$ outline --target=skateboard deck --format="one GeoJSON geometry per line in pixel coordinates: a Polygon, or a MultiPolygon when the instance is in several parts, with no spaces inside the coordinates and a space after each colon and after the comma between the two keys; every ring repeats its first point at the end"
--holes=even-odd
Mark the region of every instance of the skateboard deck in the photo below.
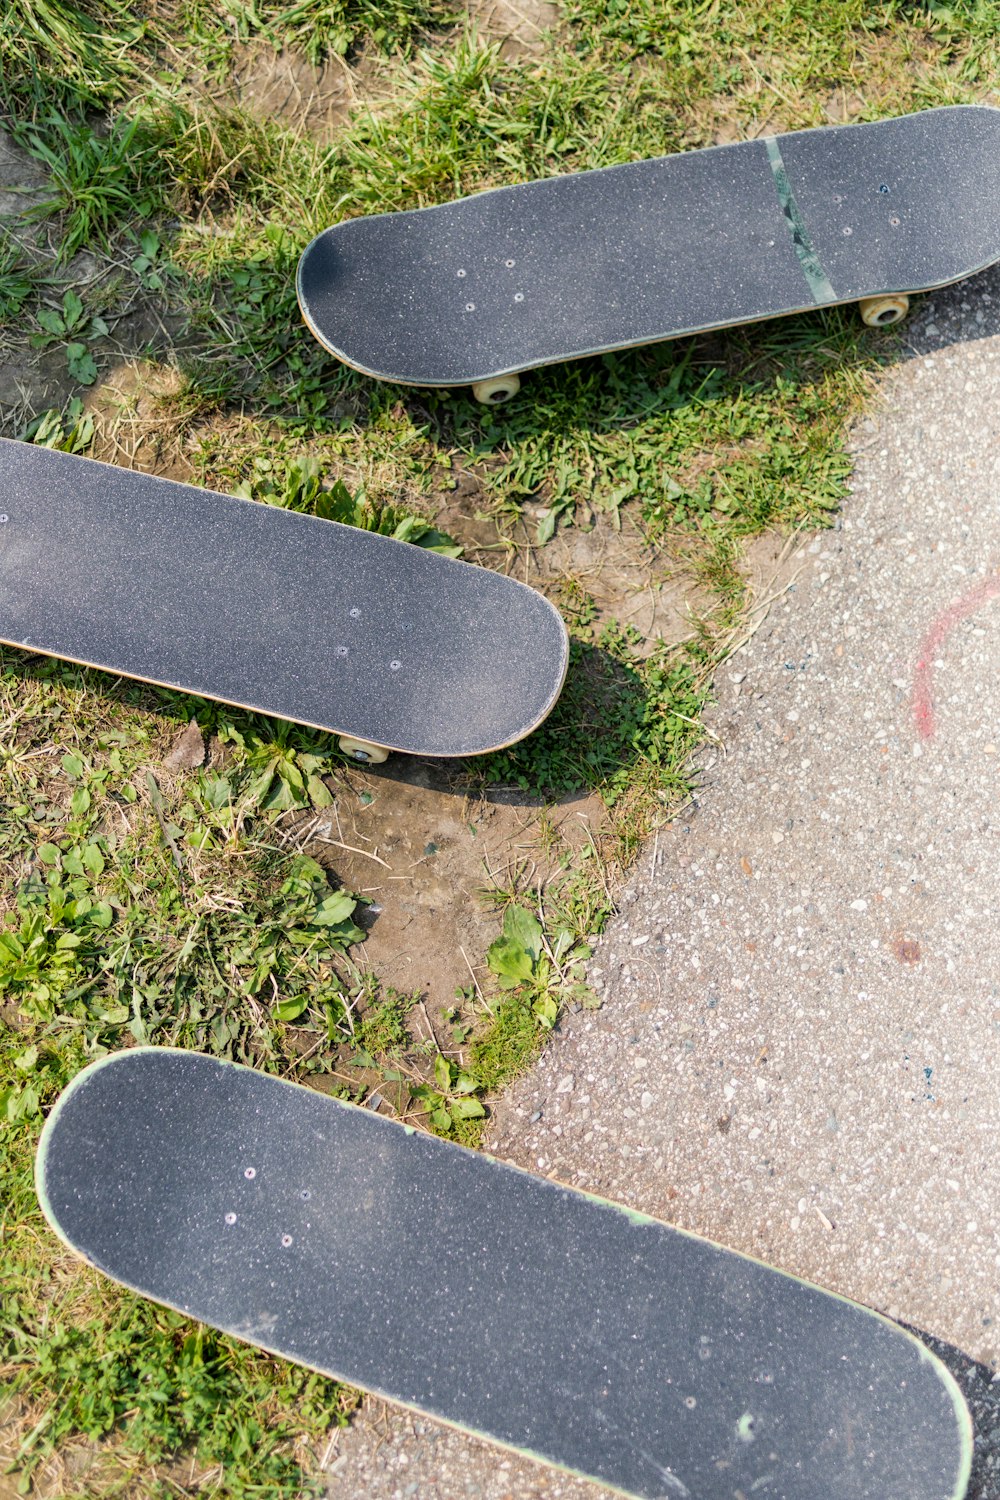
{"type": "Polygon", "coordinates": [[[330,730],[388,749],[445,757],[480,753],[515,742],[546,717],[561,689],[569,654],[565,627],[555,608],[536,591],[506,576],[363,530],[18,442],[0,439],[0,642],[330,730]]]}
{"type": "Polygon", "coordinates": [[[65,1090],[44,1126],[36,1163],[37,1192],[49,1223],[69,1248],[119,1283],[245,1341],[553,1465],[647,1500],[956,1500],[965,1493],[972,1448],[970,1417],[954,1378],[920,1341],[881,1316],[711,1242],[309,1090],[205,1055],[156,1048],[124,1051],[89,1066],[65,1090]]]}
{"type": "MultiPolygon", "coordinates": [[[[812,129],[481,192],[445,205],[344,221],[321,233],[305,250],[298,269],[298,296],[305,321],[320,343],[346,363],[378,379],[428,386],[469,385],[547,364],[833,304],[929,289],[964,278],[1000,259],[1000,109],[955,105],[869,124],[812,129]]],[[[872,310],[870,321],[890,322],[905,314],[905,297],[896,305],[872,310]]],[[[507,387],[480,399],[505,399],[507,387]]]]}

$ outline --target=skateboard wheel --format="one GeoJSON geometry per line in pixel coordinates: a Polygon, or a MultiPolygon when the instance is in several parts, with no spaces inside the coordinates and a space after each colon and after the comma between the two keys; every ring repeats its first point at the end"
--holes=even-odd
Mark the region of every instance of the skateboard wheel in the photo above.
{"type": "Polygon", "coordinates": [[[902,293],[861,299],[859,305],[862,321],[869,326],[880,327],[898,323],[906,316],[909,305],[909,298],[902,293]]]}
{"type": "Polygon", "coordinates": [[[474,383],[471,388],[475,399],[486,404],[500,404],[512,398],[520,388],[520,380],[516,373],[474,383]]]}
{"type": "Polygon", "coordinates": [[[339,748],[350,758],[363,763],[374,764],[384,763],[388,758],[389,751],[382,747],[372,743],[347,737],[339,737],[339,748]]]}

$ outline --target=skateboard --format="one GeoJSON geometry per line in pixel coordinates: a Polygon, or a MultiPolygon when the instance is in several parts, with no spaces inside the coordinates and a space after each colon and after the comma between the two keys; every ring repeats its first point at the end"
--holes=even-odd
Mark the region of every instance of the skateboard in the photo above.
{"type": "Polygon", "coordinates": [[[382,761],[390,750],[452,758],[481,753],[518,741],[544,720],[560,692],[569,658],[566,630],[555,608],[536,591],[503,575],[360,529],[22,443],[0,439],[0,642],[340,733],[342,749],[362,760],[382,761]]]}
{"type": "Polygon", "coordinates": [[[856,300],[867,323],[887,326],[906,315],[908,295],[963,279],[1000,259],[1000,109],[955,105],[869,124],[812,129],[486,191],[444,205],[348,220],[324,231],[307,246],[298,267],[298,297],[305,322],[322,345],[355,369],[378,379],[431,387],[471,386],[478,399],[499,403],[516,393],[519,373],[542,365],[856,300]]]}
{"type": "Polygon", "coordinates": [[[645,1500],[958,1500],[966,1491],[973,1442],[969,1414],[954,1378],[922,1342],[874,1312],[686,1232],[294,1084],[205,1055],[146,1047],[114,1054],[89,1066],[66,1088],[44,1126],[36,1162],[37,1192],[48,1221],[70,1250],[130,1289],[254,1345],[549,1464],[645,1500]]]}

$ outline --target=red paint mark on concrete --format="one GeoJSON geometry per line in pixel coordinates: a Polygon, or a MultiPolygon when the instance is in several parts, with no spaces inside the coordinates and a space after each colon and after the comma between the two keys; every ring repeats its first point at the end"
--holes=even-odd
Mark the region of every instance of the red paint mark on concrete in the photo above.
{"type": "Polygon", "coordinates": [[[913,965],[919,963],[923,957],[921,946],[917,940],[906,938],[902,933],[897,933],[892,937],[891,948],[895,956],[902,964],[913,965]]]}
{"type": "Polygon", "coordinates": [[[936,722],[933,700],[933,662],[944,642],[956,625],[980,608],[985,603],[1000,595],[1000,576],[993,575],[950,605],[935,618],[921,643],[914,679],[913,708],[917,732],[921,739],[931,739],[936,731],[936,722]]]}

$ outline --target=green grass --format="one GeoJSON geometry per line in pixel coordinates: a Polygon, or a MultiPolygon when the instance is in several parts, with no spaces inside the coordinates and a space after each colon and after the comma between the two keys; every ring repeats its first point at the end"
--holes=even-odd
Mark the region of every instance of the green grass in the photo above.
{"type": "Polygon", "coordinates": [[[192,44],[209,53],[218,68],[231,57],[233,39],[240,43],[258,39],[277,49],[291,48],[299,51],[314,65],[330,54],[343,55],[365,44],[387,51],[407,43],[416,34],[451,20],[455,9],[436,0],[294,0],[211,0],[182,0],[177,21],[192,44]]]}
{"type": "Polygon", "coordinates": [[[339,795],[342,759],[326,736],[8,651],[0,661],[0,1113],[5,1263],[0,1365],[16,1408],[19,1471],[45,1494],[61,1492],[45,1467],[79,1443],[98,1442],[99,1465],[66,1493],[175,1494],[168,1461],[196,1462],[213,1497],[302,1494],[324,1431],[343,1420],[354,1396],[131,1298],[66,1260],[44,1228],[30,1186],[30,1155],[43,1110],[87,1058],[139,1039],[203,1048],[298,1078],[369,1079],[442,1133],[475,1144],[490,1098],[533,1059],[562,1007],[587,1003],[579,966],[613,907],[615,879],[659,820],[686,794],[710,679],[742,616],[741,545],[765,529],[825,525],[845,492],[845,427],[898,347],[893,332],[863,332],[850,309],[828,311],[535,372],[508,406],[484,409],[462,392],[422,392],[371,383],[328,358],[302,328],[294,298],[294,264],[311,235],[339,217],[425,205],[480,188],[842,118],[869,119],[939,103],[994,100],[1000,87],[1000,0],[932,4],[813,0],[564,0],[557,32],[528,58],[506,62],[491,39],[448,26],[452,5],[429,0],[176,0],[153,7],[119,0],[22,0],[0,26],[0,114],[50,177],[30,249],[0,239],[0,321],[5,352],[56,361],[74,398],[65,409],[27,413],[25,437],[194,475],[202,482],[522,570],[535,558],[573,637],[567,689],[550,720],[524,743],[454,770],[456,792],[517,787],[527,802],[593,793],[605,811],[590,844],[563,849],[543,809],[532,828],[546,879],[522,871],[483,895],[495,908],[495,942],[472,959],[482,976],[437,1024],[444,1049],[413,1039],[412,1002],[354,968],[363,906],[296,850],[295,825],[339,795]],[[327,139],[312,139],[220,91],[246,46],[366,70],[378,56],[379,99],[327,139]],[[600,581],[573,559],[594,525],[657,585],[682,576],[700,589],[688,641],[648,644],[596,602],[600,581]],[[116,342],[138,308],[157,332],[118,412],[80,403],[118,361],[116,342]],[[211,751],[207,765],[182,775],[164,769],[163,755],[193,713],[211,751]],[[94,256],[97,279],[71,282],[79,251],[94,256]],[[472,475],[476,500],[451,504],[472,475]]]}
{"type": "Polygon", "coordinates": [[[96,106],[120,99],[137,72],[134,52],[142,46],[148,29],[138,7],[125,0],[95,0],[91,3],[76,3],[72,0],[20,0],[17,5],[8,7],[0,37],[0,74],[5,100],[20,108],[49,99],[64,105],[69,101],[96,106]]]}
{"type": "Polygon", "coordinates": [[[0,242],[0,326],[14,322],[18,319],[25,304],[37,290],[39,278],[34,268],[18,246],[10,242],[0,242]]]}
{"type": "Polygon", "coordinates": [[[61,216],[60,259],[68,259],[82,246],[95,244],[107,248],[111,231],[126,221],[145,218],[162,205],[163,169],[157,135],[139,117],[115,116],[106,132],[97,134],[86,115],[68,115],[54,109],[15,129],[15,138],[45,167],[53,195],[30,211],[34,217],[61,216]]]}
{"type": "Polygon", "coordinates": [[[14,876],[0,939],[0,1115],[5,1121],[2,1157],[5,1241],[3,1365],[10,1394],[30,1414],[43,1401],[42,1426],[30,1423],[18,1461],[25,1476],[68,1434],[97,1439],[116,1432],[115,1465],[134,1453],[146,1464],[190,1446],[202,1467],[225,1462],[225,1478],[210,1493],[238,1496],[300,1493],[302,1434],[317,1436],[354,1404],[350,1394],[201,1330],[87,1277],[63,1276],[55,1289],[38,1256],[38,1213],[30,1187],[30,1146],[42,1109],[87,1058],[139,1040],[191,1046],[299,1077],[330,1068],[346,1031],[346,1007],[359,981],[346,952],[358,937],[356,897],[333,889],[321,867],[274,840],[275,811],[330,801],[323,776],[335,769],[328,742],[245,715],[235,722],[206,708],[199,718],[207,735],[213,731],[225,767],[178,779],[163,771],[150,737],[150,707],[179,728],[197,702],[132,686],[111,694],[101,681],[98,714],[83,708],[92,675],[55,663],[33,663],[29,675],[15,653],[0,658],[4,803],[0,811],[0,858],[14,876]]]}

